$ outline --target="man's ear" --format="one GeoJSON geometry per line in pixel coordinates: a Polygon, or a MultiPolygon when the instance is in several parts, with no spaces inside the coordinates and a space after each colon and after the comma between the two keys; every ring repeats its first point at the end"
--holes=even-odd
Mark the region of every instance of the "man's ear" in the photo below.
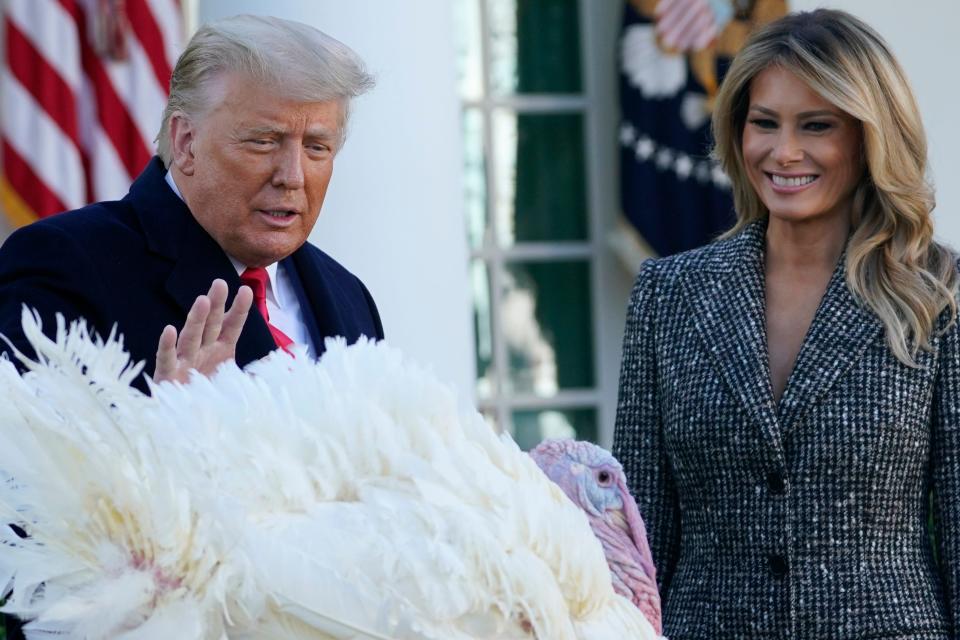
{"type": "Polygon", "coordinates": [[[195,140],[196,132],[193,121],[184,113],[178,111],[171,115],[170,124],[170,130],[172,154],[171,165],[177,168],[182,173],[188,176],[193,175],[195,168],[195,157],[193,151],[193,144],[195,140]]]}

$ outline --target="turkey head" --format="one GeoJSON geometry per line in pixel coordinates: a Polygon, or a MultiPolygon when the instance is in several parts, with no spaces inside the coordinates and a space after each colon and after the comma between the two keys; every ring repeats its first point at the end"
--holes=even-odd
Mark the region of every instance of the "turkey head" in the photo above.
{"type": "Polygon", "coordinates": [[[609,452],[590,442],[566,440],[545,440],[531,451],[530,455],[551,481],[558,485],[573,502],[584,511],[594,533],[601,543],[608,563],[615,592],[631,600],[642,612],[658,633],[662,633],[660,598],[656,582],[656,574],[643,522],[635,501],[629,492],[622,466],[609,452]]]}

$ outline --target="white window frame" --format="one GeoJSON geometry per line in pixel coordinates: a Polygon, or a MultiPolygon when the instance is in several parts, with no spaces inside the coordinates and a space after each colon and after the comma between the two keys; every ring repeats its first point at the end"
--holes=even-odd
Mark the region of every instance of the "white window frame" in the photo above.
{"type": "Polygon", "coordinates": [[[480,260],[488,267],[493,355],[493,375],[497,378],[492,397],[478,399],[480,409],[493,415],[499,425],[511,425],[513,411],[592,408],[596,410],[597,434],[601,445],[610,447],[615,416],[620,356],[626,301],[632,277],[610,251],[609,237],[616,227],[619,207],[616,134],[619,117],[616,101],[617,79],[615,51],[623,7],[619,2],[579,0],[582,94],[534,94],[494,96],[491,90],[491,32],[487,0],[470,0],[480,4],[481,54],[483,93],[479,99],[462,99],[463,110],[479,110],[483,121],[483,150],[486,172],[487,239],[481,248],[471,250],[471,260],[480,260]],[[556,114],[579,113],[583,115],[588,228],[588,241],[540,242],[500,247],[494,206],[498,178],[493,160],[493,114],[498,108],[519,113],[556,114]],[[504,393],[508,352],[500,322],[500,306],[507,263],[518,261],[548,261],[586,259],[590,272],[591,317],[594,363],[594,386],[590,388],[558,390],[555,395],[542,396],[531,393],[504,393]]]}

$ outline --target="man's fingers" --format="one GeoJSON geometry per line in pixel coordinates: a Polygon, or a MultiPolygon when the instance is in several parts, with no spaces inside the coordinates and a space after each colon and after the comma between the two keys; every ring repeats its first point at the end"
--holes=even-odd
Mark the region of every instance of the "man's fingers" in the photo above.
{"type": "Polygon", "coordinates": [[[229,310],[223,318],[222,329],[220,337],[221,341],[229,343],[233,348],[236,345],[251,307],[253,299],[252,290],[247,286],[241,286],[229,310]]]}
{"type": "Polygon", "coordinates": [[[171,325],[167,325],[163,330],[159,339],[156,357],[156,366],[154,374],[154,381],[159,382],[174,379],[177,369],[177,355],[176,351],[177,339],[177,332],[175,327],[171,325]]]}
{"type": "Polygon", "coordinates": [[[217,278],[212,284],[208,294],[198,296],[190,310],[178,337],[176,329],[172,326],[165,327],[158,343],[157,362],[154,381],[176,380],[189,369],[196,369],[206,374],[212,373],[213,369],[226,359],[232,358],[235,348],[253,301],[253,294],[249,287],[242,286],[229,310],[224,311],[227,294],[226,282],[217,278]],[[222,351],[224,345],[228,348],[229,354],[222,351]]]}
{"type": "Polygon", "coordinates": [[[210,311],[203,328],[201,343],[203,345],[211,344],[219,338],[223,321],[228,290],[226,282],[221,279],[215,279],[212,284],[208,293],[208,297],[210,301],[210,311]]]}
{"type": "Polygon", "coordinates": [[[194,366],[193,362],[200,347],[205,324],[210,311],[210,300],[206,295],[200,295],[195,301],[188,314],[184,325],[180,332],[180,336],[177,345],[177,356],[189,366],[194,366]]]}

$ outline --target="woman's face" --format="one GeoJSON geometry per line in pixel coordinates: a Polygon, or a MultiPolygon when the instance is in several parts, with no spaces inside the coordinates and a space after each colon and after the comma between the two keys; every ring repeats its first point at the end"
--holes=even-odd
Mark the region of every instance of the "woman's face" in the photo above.
{"type": "Polygon", "coordinates": [[[772,217],[786,222],[799,223],[837,216],[849,217],[853,192],[863,172],[861,148],[861,128],[857,120],[833,106],[792,73],[778,66],[771,66],[754,77],[750,89],[749,109],[742,137],[742,151],[748,178],[772,217]]]}

